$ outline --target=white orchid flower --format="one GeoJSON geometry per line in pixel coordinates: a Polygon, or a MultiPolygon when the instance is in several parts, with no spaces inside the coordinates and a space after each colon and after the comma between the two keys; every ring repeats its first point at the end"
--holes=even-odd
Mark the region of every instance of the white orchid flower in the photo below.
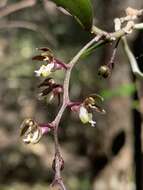
{"type": "Polygon", "coordinates": [[[36,76],[40,77],[40,76],[44,77],[48,77],[52,72],[54,68],[55,65],[53,64],[55,63],[51,63],[47,65],[42,65],[39,70],[35,70],[36,76]]]}
{"type": "Polygon", "coordinates": [[[79,117],[82,122],[82,123],[87,124],[85,123],[90,123],[92,127],[94,127],[96,123],[93,119],[92,121],[92,113],[89,113],[85,107],[83,106],[81,106],[79,112],[79,117]]]}

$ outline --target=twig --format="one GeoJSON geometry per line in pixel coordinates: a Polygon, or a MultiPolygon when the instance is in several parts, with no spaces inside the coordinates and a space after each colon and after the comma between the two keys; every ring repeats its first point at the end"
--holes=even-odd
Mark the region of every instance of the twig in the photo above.
{"type": "Polygon", "coordinates": [[[124,49],[128,58],[133,72],[136,77],[143,80],[143,74],[140,70],[138,66],[138,64],[135,58],[135,57],[132,52],[130,48],[129,47],[129,46],[125,37],[122,37],[123,45],[124,45],[124,49]]]}
{"type": "Polygon", "coordinates": [[[116,41],[115,48],[113,50],[112,55],[109,62],[108,62],[107,66],[112,70],[114,66],[115,60],[116,55],[118,46],[121,39],[122,38],[118,38],[117,43],[116,41]]]}
{"type": "MultiPolygon", "coordinates": [[[[140,10],[136,10],[136,14],[134,13],[135,15],[134,16],[130,15],[124,16],[126,17],[119,18],[122,24],[125,22],[126,22],[126,23],[125,27],[120,29],[120,30],[114,32],[110,32],[112,33],[103,30],[97,27],[98,26],[93,26],[92,29],[92,33],[96,34],[97,35],[102,35],[107,39],[111,41],[115,40],[121,37],[126,35],[127,34],[133,32],[129,30],[135,29],[134,28],[134,21],[138,19],[139,17],[143,15],[143,9],[140,10]]],[[[128,8],[129,9],[128,7],[126,10],[126,12],[128,8]]],[[[133,8],[132,10],[134,10],[133,8]]]]}
{"type": "Polygon", "coordinates": [[[10,14],[17,11],[25,8],[30,7],[36,4],[36,0],[24,0],[10,5],[8,5],[0,10],[0,18],[1,18],[10,14]]]}

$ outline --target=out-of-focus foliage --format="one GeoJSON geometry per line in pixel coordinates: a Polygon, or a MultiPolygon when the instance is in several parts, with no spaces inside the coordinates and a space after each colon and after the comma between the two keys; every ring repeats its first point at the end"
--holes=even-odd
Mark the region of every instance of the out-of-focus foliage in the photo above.
{"type": "Polygon", "coordinates": [[[113,97],[122,96],[128,96],[133,95],[133,94],[136,90],[135,84],[131,83],[129,84],[125,84],[116,88],[117,89],[110,90],[112,89],[108,90],[103,90],[101,93],[101,94],[105,99],[109,99],[113,97]]]}

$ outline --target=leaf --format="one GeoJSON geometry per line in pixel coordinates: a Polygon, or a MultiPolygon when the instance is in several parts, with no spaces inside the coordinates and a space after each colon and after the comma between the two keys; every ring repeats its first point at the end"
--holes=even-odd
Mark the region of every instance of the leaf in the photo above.
{"type": "Polygon", "coordinates": [[[93,53],[96,49],[109,42],[106,40],[102,40],[98,42],[92,45],[92,46],[85,50],[81,56],[81,58],[84,58],[88,56],[93,53]]]}
{"type": "Polygon", "coordinates": [[[92,26],[93,16],[91,1],[92,0],[50,0],[56,3],[57,5],[62,7],[68,11],[71,15],[75,17],[75,18],[86,30],[90,30],[92,26]]]}

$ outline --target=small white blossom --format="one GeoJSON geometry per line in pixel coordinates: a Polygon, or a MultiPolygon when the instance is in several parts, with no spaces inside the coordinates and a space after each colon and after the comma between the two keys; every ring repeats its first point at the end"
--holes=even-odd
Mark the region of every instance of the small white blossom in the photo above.
{"type": "Polygon", "coordinates": [[[53,70],[55,65],[53,64],[55,63],[51,63],[47,65],[42,65],[39,70],[36,70],[36,72],[35,70],[36,76],[40,77],[38,76],[47,77],[52,73],[52,69],[53,70]]]}
{"type": "Polygon", "coordinates": [[[90,114],[84,106],[81,106],[79,112],[79,117],[82,122],[82,123],[87,124],[85,123],[90,123],[92,127],[94,127],[96,123],[96,122],[92,120],[92,114],[91,112],[90,114]]]}

